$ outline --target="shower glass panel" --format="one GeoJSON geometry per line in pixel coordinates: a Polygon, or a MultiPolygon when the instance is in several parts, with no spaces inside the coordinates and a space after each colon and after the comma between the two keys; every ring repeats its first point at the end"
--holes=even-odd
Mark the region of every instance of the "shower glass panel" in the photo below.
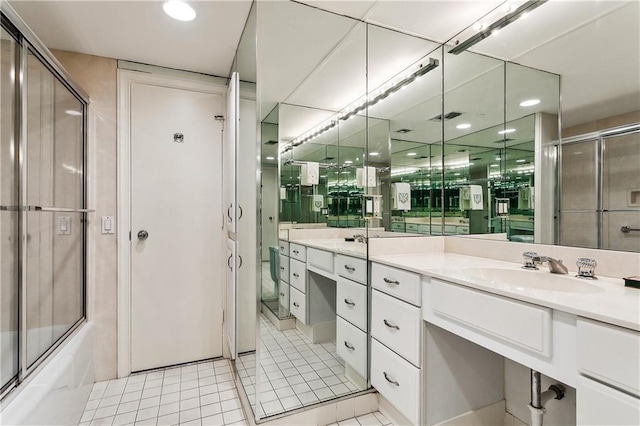
{"type": "Polygon", "coordinates": [[[18,376],[18,329],[19,325],[18,294],[18,273],[19,269],[18,256],[19,233],[18,226],[19,219],[16,160],[16,92],[17,58],[18,44],[9,33],[1,28],[0,36],[0,227],[0,390],[4,388],[18,376]]]}
{"type": "Polygon", "coordinates": [[[27,121],[26,162],[27,175],[26,258],[26,290],[27,366],[31,365],[84,316],[84,214],[81,210],[84,203],[83,170],[84,158],[83,135],[83,105],[49,70],[36,55],[29,53],[27,61],[26,86],[27,121]]]}

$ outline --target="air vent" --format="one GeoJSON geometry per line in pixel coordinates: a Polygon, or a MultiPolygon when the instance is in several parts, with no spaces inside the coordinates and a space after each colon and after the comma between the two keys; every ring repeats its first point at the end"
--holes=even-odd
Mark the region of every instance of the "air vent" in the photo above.
{"type": "Polygon", "coordinates": [[[278,141],[274,140],[269,140],[264,143],[266,145],[277,145],[278,143],[278,141]]]}
{"type": "Polygon", "coordinates": [[[403,128],[395,131],[397,133],[404,134],[408,133],[412,131],[412,129],[403,128]]]}
{"type": "Polygon", "coordinates": [[[503,143],[508,142],[516,140],[512,138],[504,138],[506,139],[502,139],[492,142],[495,143],[503,143]]]}
{"type": "MultiPolygon", "coordinates": [[[[457,117],[461,116],[463,114],[460,112],[453,111],[444,115],[444,119],[446,120],[450,120],[457,117]]],[[[430,121],[434,121],[438,122],[442,121],[443,117],[441,114],[430,119],[430,121]]]]}

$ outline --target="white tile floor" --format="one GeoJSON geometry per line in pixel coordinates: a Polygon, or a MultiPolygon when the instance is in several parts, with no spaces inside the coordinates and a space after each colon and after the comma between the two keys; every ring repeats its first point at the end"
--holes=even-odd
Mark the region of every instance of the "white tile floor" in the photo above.
{"type": "Polygon", "coordinates": [[[393,426],[389,420],[380,412],[374,412],[361,416],[349,419],[344,420],[330,425],[328,426],[375,426],[386,425],[393,426]]]}
{"type": "Polygon", "coordinates": [[[247,424],[236,389],[229,360],[215,360],[132,375],[126,378],[95,383],[84,411],[80,425],[217,425],[247,424]]]}
{"type": "MultiPolygon", "coordinates": [[[[344,375],[344,363],[337,355],[334,343],[313,344],[297,329],[278,331],[262,314],[261,319],[261,376],[259,404],[258,408],[260,416],[271,416],[290,410],[328,400],[351,393],[360,389],[344,375]]],[[[236,364],[241,381],[250,402],[255,410],[255,354],[239,357],[236,364]]]]}

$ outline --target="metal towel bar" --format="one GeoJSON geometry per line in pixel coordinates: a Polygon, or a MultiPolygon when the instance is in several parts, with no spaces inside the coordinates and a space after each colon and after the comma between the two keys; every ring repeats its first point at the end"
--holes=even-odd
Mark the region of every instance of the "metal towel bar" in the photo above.
{"type": "Polygon", "coordinates": [[[636,228],[631,228],[628,226],[622,226],[620,229],[621,232],[624,233],[636,232],[640,232],[640,229],[636,228]]]}

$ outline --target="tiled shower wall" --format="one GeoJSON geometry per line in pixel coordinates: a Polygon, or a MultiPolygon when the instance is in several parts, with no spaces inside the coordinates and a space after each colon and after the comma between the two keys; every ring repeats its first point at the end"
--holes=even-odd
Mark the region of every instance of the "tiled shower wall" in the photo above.
{"type": "Polygon", "coordinates": [[[117,134],[117,61],[113,59],[69,52],[54,50],[52,52],[70,74],[73,80],[89,94],[90,100],[88,119],[88,208],[95,209],[95,213],[90,214],[88,230],[87,284],[88,300],[87,310],[88,320],[95,322],[95,381],[115,379],[117,375],[117,248],[115,235],[101,235],[101,216],[116,216],[117,196],[116,190],[117,134]]]}

